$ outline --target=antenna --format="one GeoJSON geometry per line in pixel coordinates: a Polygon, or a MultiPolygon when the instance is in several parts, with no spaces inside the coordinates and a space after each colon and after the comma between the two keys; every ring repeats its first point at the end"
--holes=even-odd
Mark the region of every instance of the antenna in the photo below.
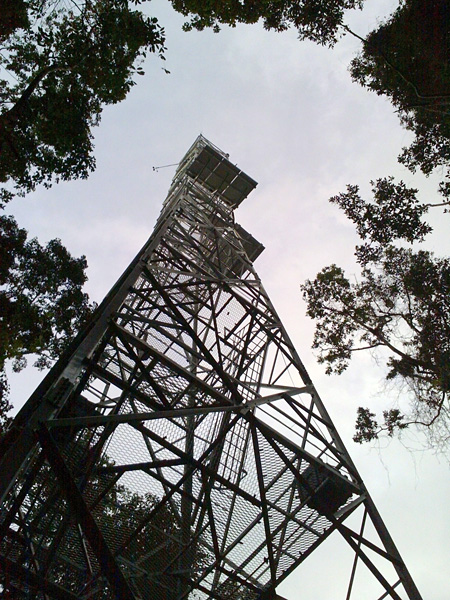
{"type": "Polygon", "coordinates": [[[172,164],[160,166],[154,167],[153,165],[152,169],[154,172],[158,172],[160,168],[161,169],[169,167],[176,166],[180,163],[174,163],[172,164]]]}

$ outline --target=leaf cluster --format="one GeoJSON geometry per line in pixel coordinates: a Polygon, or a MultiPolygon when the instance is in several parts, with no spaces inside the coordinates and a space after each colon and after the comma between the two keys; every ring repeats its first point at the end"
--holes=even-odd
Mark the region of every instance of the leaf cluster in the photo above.
{"type": "Polygon", "coordinates": [[[10,425],[12,421],[11,417],[6,414],[13,408],[11,404],[8,400],[9,394],[9,386],[6,374],[3,369],[0,373],[0,440],[4,433],[10,425]]]}
{"type": "Polygon", "coordinates": [[[25,0],[2,0],[0,15],[0,42],[6,39],[17,29],[29,27],[29,23],[27,7],[25,0]]]}
{"type": "Polygon", "coordinates": [[[337,41],[344,16],[345,10],[362,8],[364,0],[260,0],[256,2],[251,0],[171,0],[174,9],[182,14],[192,18],[184,26],[185,30],[212,28],[218,33],[222,24],[234,26],[239,23],[257,23],[261,18],[265,29],[281,32],[291,27],[296,29],[301,40],[309,39],[322,45],[333,46],[337,41]]]}
{"type": "Polygon", "coordinates": [[[380,433],[386,431],[391,438],[397,431],[407,428],[408,424],[404,422],[404,416],[400,413],[399,409],[392,409],[383,411],[383,415],[384,425],[379,425],[376,419],[376,415],[367,408],[359,407],[357,411],[357,417],[355,429],[355,433],[353,440],[357,443],[369,442],[378,438],[380,433]]]}
{"type": "Polygon", "coordinates": [[[148,52],[164,54],[164,33],[154,18],[147,17],[140,11],[132,10],[126,0],[96,0],[72,9],[58,4],[46,12],[31,11],[36,20],[26,30],[14,33],[5,41],[0,63],[15,79],[1,81],[0,106],[4,107],[0,117],[0,145],[2,156],[0,167],[0,183],[13,183],[13,191],[6,187],[3,193],[3,203],[11,198],[12,193],[23,195],[35,189],[38,184],[51,185],[53,181],[86,178],[95,167],[92,138],[92,128],[98,125],[104,106],[122,101],[134,84],[134,75],[143,73],[141,63],[148,52]]]}
{"type": "MultiPolygon", "coordinates": [[[[52,428],[52,435],[73,477],[89,504],[89,508],[111,552],[116,556],[123,574],[128,580],[137,597],[144,598],[162,597],[166,600],[173,600],[179,596],[173,571],[178,571],[180,563],[179,556],[183,548],[183,537],[179,514],[175,506],[165,502],[152,493],[132,490],[119,480],[113,469],[116,461],[104,451],[105,439],[97,429],[86,429],[52,428]]],[[[84,594],[88,588],[91,596],[101,600],[110,600],[111,589],[102,577],[85,571],[76,560],[66,560],[81,555],[79,529],[67,515],[59,481],[49,464],[45,462],[34,475],[33,483],[24,498],[21,508],[24,523],[30,527],[29,536],[38,535],[42,546],[59,549],[49,558],[52,581],[76,596],[84,594]]],[[[205,553],[202,548],[193,544],[189,569],[193,578],[204,568],[205,553]]],[[[30,590],[18,590],[8,573],[0,573],[0,585],[15,598],[30,598],[30,590]]],[[[71,405],[63,407],[62,414],[68,417],[73,409],[80,415],[86,415],[87,404],[83,403],[78,406],[76,398],[72,398],[71,405]]],[[[5,536],[5,544],[17,544],[17,539],[5,536]]],[[[86,542],[85,546],[92,561],[95,555],[86,542]]]]}
{"type": "Polygon", "coordinates": [[[433,424],[437,417],[447,411],[450,388],[450,259],[435,257],[431,252],[396,246],[395,241],[421,241],[432,228],[421,220],[428,207],[418,202],[415,189],[408,188],[402,183],[396,185],[391,177],[373,183],[374,200],[367,202],[360,197],[356,186],[348,186],[347,192],[331,198],[332,202],[339,205],[355,224],[359,235],[365,243],[356,247],[356,256],[361,268],[360,280],[350,281],[343,270],[336,265],[325,267],[313,281],[307,280],[301,289],[307,304],[307,314],[316,321],[313,348],[319,352],[318,360],[326,365],[326,372],[340,374],[347,368],[354,353],[362,350],[383,351],[381,356],[386,356],[386,379],[404,382],[412,392],[413,401],[408,418],[395,408],[384,412],[384,424],[380,426],[368,409],[359,409],[355,441],[371,441],[383,430],[391,435],[413,422],[427,426],[433,424]]]}
{"type": "Polygon", "coordinates": [[[368,35],[358,56],[352,61],[350,69],[353,80],[378,94],[387,96],[396,108],[403,125],[415,134],[415,139],[409,148],[404,148],[399,160],[412,170],[419,168],[428,175],[436,166],[445,166],[449,164],[450,154],[450,118],[449,114],[450,94],[450,9],[447,0],[405,0],[389,19],[368,35]]]}
{"type": "Polygon", "coordinates": [[[26,231],[18,226],[13,217],[2,215],[0,221],[0,370],[5,384],[1,386],[6,399],[7,387],[4,371],[6,361],[13,360],[13,370],[20,371],[27,365],[27,354],[36,354],[37,358],[34,364],[39,368],[47,368],[59,355],[82,325],[93,309],[86,294],[81,290],[87,279],[85,272],[87,265],[85,257],[73,258],[57,238],[43,246],[35,239],[28,239],[26,231]]]}
{"type": "Polygon", "coordinates": [[[393,176],[370,182],[372,187],[372,202],[366,202],[359,196],[359,187],[354,185],[347,185],[347,193],[342,193],[331,198],[330,201],[340,207],[349,219],[355,223],[359,237],[363,240],[368,240],[373,244],[385,245],[396,239],[403,239],[409,242],[422,241],[427,234],[431,232],[431,227],[421,219],[427,213],[429,207],[418,200],[417,195],[418,190],[414,188],[408,188],[403,181],[395,183],[393,176]]]}

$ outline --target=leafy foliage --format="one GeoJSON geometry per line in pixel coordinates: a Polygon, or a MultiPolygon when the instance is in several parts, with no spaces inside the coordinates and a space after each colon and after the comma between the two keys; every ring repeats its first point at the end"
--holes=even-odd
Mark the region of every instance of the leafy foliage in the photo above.
{"type": "MultiPolygon", "coordinates": [[[[389,350],[387,378],[404,381],[411,391],[413,399],[408,416],[393,408],[383,412],[383,425],[379,424],[370,409],[359,407],[355,439],[359,442],[373,440],[383,431],[392,436],[412,422],[428,427],[430,441],[438,443],[449,440],[449,313],[449,259],[437,259],[429,252],[411,250],[394,246],[394,240],[421,241],[432,228],[421,220],[430,206],[449,206],[450,186],[448,180],[441,182],[439,191],[445,199],[437,204],[420,204],[416,197],[417,190],[407,188],[402,182],[396,185],[391,177],[373,183],[374,203],[366,203],[360,199],[357,186],[348,186],[347,192],[332,198],[356,224],[358,233],[364,243],[356,247],[356,257],[362,268],[362,280],[352,285],[339,270],[340,286],[336,277],[326,269],[312,282],[307,282],[303,292],[309,299],[309,312],[317,314],[312,295],[318,293],[326,275],[329,279],[327,306],[338,311],[331,315],[323,307],[317,327],[326,327],[319,335],[316,330],[315,347],[321,351],[320,360],[327,363],[329,372],[345,370],[353,352],[365,348],[384,348],[389,350]],[[337,326],[345,334],[341,340],[330,337],[337,326]],[[347,283],[346,297],[341,293],[347,283]]],[[[403,150],[398,160],[414,172],[419,167],[427,176],[436,168],[448,168],[450,161],[450,122],[448,108],[450,100],[450,24],[448,3],[443,0],[406,0],[385,23],[381,25],[364,40],[362,52],[351,62],[351,73],[354,80],[379,94],[388,96],[397,110],[403,125],[415,134],[412,144],[403,150]]]]}
{"type": "Polygon", "coordinates": [[[12,404],[8,401],[9,391],[9,387],[6,374],[3,370],[0,373],[0,438],[9,426],[12,418],[8,417],[8,413],[12,408],[12,404]]]}
{"type": "MultiPolygon", "coordinates": [[[[164,502],[156,495],[148,491],[132,489],[125,485],[114,470],[115,460],[104,449],[106,439],[102,432],[93,428],[79,429],[52,427],[52,436],[65,463],[88,504],[91,512],[111,552],[116,555],[122,572],[139,598],[162,598],[172,600],[181,596],[173,571],[179,571],[183,539],[180,515],[175,504],[164,502]]],[[[67,507],[59,476],[47,462],[43,462],[35,474],[34,479],[21,507],[21,533],[36,539],[39,547],[58,549],[53,555],[47,573],[53,582],[77,596],[83,596],[88,588],[91,597],[100,600],[110,600],[112,596],[110,587],[103,577],[90,577],[89,570],[83,568],[85,560],[76,519],[67,518],[67,507]]],[[[16,600],[29,599],[35,590],[17,585],[17,580],[7,572],[0,572],[0,588],[16,600]]],[[[74,397],[62,410],[62,416],[84,416],[95,413],[97,407],[81,397],[74,397]]],[[[192,544],[189,568],[193,578],[205,567],[206,553],[199,544],[192,544]]],[[[27,567],[35,564],[35,554],[24,552],[20,556],[27,567]]],[[[94,561],[95,551],[85,539],[85,547],[94,566],[100,566],[94,561]]],[[[17,547],[19,536],[6,536],[4,543],[17,547]]]]}
{"type": "Polygon", "coordinates": [[[409,415],[404,415],[395,407],[384,412],[384,424],[380,426],[369,409],[359,408],[355,441],[371,441],[383,430],[391,436],[412,422],[426,426],[437,425],[449,419],[450,364],[450,259],[436,258],[430,252],[395,246],[393,242],[397,240],[417,241],[422,239],[432,228],[420,220],[427,207],[418,203],[415,190],[407,188],[402,182],[396,186],[391,178],[377,181],[374,187],[374,200],[371,204],[361,199],[356,186],[348,186],[347,193],[332,198],[355,224],[364,244],[356,247],[356,256],[362,270],[359,281],[351,282],[340,267],[332,265],[323,269],[313,281],[306,281],[302,288],[307,305],[307,314],[317,321],[313,346],[319,353],[319,362],[326,364],[326,373],[341,373],[347,368],[354,353],[361,350],[382,351],[382,357],[388,355],[386,379],[404,382],[413,395],[409,415]]]}
{"type": "Polygon", "coordinates": [[[392,177],[379,179],[375,182],[371,181],[373,196],[373,203],[365,202],[358,194],[359,190],[358,186],[347,185],[347,193],[336,195],[329,200],[333,203],[337,204],[356,225],[358,234],[362,240],[367,240],[379,244],[389,243],[395,239],[404,239],[410,242],[421,240],[431,231],[431,227],[426,223],[422,222],[421,218],[428,210],[428,206],[419,202],[417,198],[417,189],[407,187],[402,180],[397,185],[392,177]]]}
{"type": "Polygon", "coordinates": [[[196,29],[201,30],[210,26],[216,31],[220,30],[219,24],[225,24],[234,26],[238,23],[255,23],[262,19],[265,28],[269,30],[283,31],[292,26],[297,29],[300,40],[308,39],[323,45],[333,46],[336,42],[343,22],[344,12],[349,9],[362,8],[364,0],[300,0],[261,0],[257,2],[253,0],[171,0],[173,7],[179,12],[186,16],[191,16],[191,20],[184,25],[186,30],[196,29]]]}
{"type": "Polygon", "coordinates": [[[0,199],[4,204],[15,194],[23,195],[35,189],[38,184],[50,186],[53,181],[86,178],[95,167],[91,129],[99,123],[103,107],[123,100],[134,84],[134,75],[143,73],[141,62],[148,52],[158,52],[162,58],[164,50],[164,33],[155,19],[144,16],[140,11],[131,10],[127,0],[95,0],[73,5],[74,9],[68,9],[65,4],[43,0],[27,5],[30,24],[26,29],[11,35],[4,41],[0,63],[15,79],[0,81],[0,105],[3,109],[0,115],[0,146],[2,157],[0,168],[0,182],[11,182],[13,189],[5,188],[0,199]]]}
{"type": "MultiPolygon", "coordinates": [[[[134,74],[144,74],[140,63],[149,51],[164,56],[164,35],[155,18],[146,17],[126,0],[87,0],[70,4],[56,0],[5,0],[0,13],[1,65],[11,76],[0,81],[0,182],[6,186],[0,190],[0,208],[16,195],[24,195],[40,184],[50,186],[54,181],[86,177],[95,167],[91,129],[99,123],[103,107],[123,100],[134,84],[134,74]]],[[[36,239],[27,240],[27,232],[19,227],[12,217],[0,216],[0,231],[0,423],[3,428],[8,422],[8,385],[4,369],[6,361],[13,360],[13,370],[19,371],[25,367],[28,354],[37,354],[36,367],[45,368],[57,357],[91,311],[87,295],[82,292],[87,264],[85,258],[74,259],[57,238],[43,247],[36,239]]]]}
{"type": "Polygon", "coordinates": [[[364,41],[362,52],[351,62],[351,73],[354,80],[379,94],[388,96],[395,107],[404,126],[415,134],[415,139],[409,148],[404,148],[400,161],[412,170],[419,168],[428,175],[435,167],[448,165],[450,157],[450,120],[449,116],[450,92],[450,9],[447,0],[405,0],[386,22],[370,33],[364,41]]]}
{"type": "Polygon", "coordinates": [[[29,23],[27,12],[27,6],[24,0],[2,0],[0,16],[0,41],[4,40],[16,30],[20,28],[28,27],[29,23]]]}
{"type": "Polygon", "coordinates": [[[379,434],[383,431],[387,431],[389,436],[393,436],[398,431],[407,428],[408,424],[404,422],[404,415],[401,414],[400,410],[395,408],[383,411],[384,426],[380,426],[376,420],[376,415],[367,408],[359,407],[357,411],[357,418],[355,428],[356,432],[353,438],[355,442],[360,443],[371,441],[377,439],[379,434]]]}
{"type": "Polygon", "coordinates": [[[4,369],[6,361],[13,360],[13,370],[19,371],[26,366],[28,354],[34,354],[38,356],[34,364],[39,368],[46,368],[56,359],[81,326],[92,310],[88,297],[81,289],[87,279],[85,272],[87,265],[85,257],[73,258],[58,239],[51,240],[46,246],[41,246],[36,239],[27,240],[27,232],[19,227],[13,217],[4,215],[0,219],[0,358],[1,388],[4,403],[7,402],[7,384],[4,369]]]}
{"type": "MultiPolygon", "coordinates": [[[[135,580],[134,584],[143,597],[158,597],[163,591],[167,600],[178,597],[178,591],[174,585],[174,576],[164,574],[165,569],[177,556],[180,552],[180,544],[182,536],[181,527],[175,515],[167,505],[160,509],[156,518],[149,519],[149,516],[160,500],[151,493],[140,494],[131,491],[123,485],[118,484],[113,491],[115,498],[114,505],[111,504],[111,493],[105,500],[99,520],[99,525],[104,532],[110,532],[115,531],[115,537],[122,544],[126,544],[125,558],[132,564],[137,562],[140,568],[149,573],[156,574],[157,583],[147,578],[141,582],[135,580]]],[[[197,548],[192,557],[192,565],[193,575],[199,570],[202,563],[203,555],[202,550],[197,548]]],[[[126,576],[126,566],[123,570],[126,576]]],[[[136,575],[132,572],[130,576],[136,575]]]]}

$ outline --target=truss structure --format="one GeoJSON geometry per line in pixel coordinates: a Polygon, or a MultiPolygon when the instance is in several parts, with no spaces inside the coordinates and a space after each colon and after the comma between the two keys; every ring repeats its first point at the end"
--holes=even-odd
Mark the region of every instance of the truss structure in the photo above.
{"type": "MultiPolygon", "coordinates": [[[[180,164],[152,236],[97,310],[92,319],[22,409],[4,440],[0,476],[1,508],[0,594],[13,599],[172,600],[192,599],[249,600],[278,598],[276,588],[295,568],[308,569],[308,557],[331,536],[341,537],[350,558],[345,589],[339,599],[421,599],[395,546],[252,265],[264,247],[234,221],[234,210],[257,184],[229,161],[227,156],[200,135],[180,164]]],[[[316,577],[328,576],[326,563],[316,577]]]]}

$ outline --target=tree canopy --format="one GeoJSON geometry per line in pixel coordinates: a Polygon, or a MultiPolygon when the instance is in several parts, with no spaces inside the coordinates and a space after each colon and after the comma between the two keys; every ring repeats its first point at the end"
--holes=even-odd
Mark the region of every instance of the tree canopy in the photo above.
{"type": "MultiPolygon", "coordinates": [[[[142,74],[141,61],[147,53],[164,54],[164,31],[156,20],[131,7],[139,0],[82,0],[71,5],[58,0],[6,0],[0,18],[0,35],[3,51],[0,57],[0,65],[12,74],[12,78],[0,81],[0,146],[3,158],[0,168],[0,182],[12,184],[4,188],[0,200],[5,202],[15,194],[26,194],[39,184],[50,185],[53,181],[87,177],[95,167],[91,129],[98,125],[103,107],[123,100],[134,83],[134,74],[142,74]]],[[[437,165],[446,165],[450,157],[448,104],[450,89],[450,68],[448,59],[450,47],[449,7],[445,0],[405,0],[388,20],[363,39],[362,51],[352,62],[351,71],[354,80],[380,94],[387,95],[398,111],[403,124],[416,134],[415,142],[403,152],[401,159],[410,169],[420,168],[427,174],[437,165]]],[[[254,23],[262,19],[265,29],[280,31],[295,27],[300,38],[332,46],[343,33],[351,31],[345,24],[345,11],[362,8],[365,0],[220,0],[169,0],[175,10],[190,18],[184,29],[218,28],[223,24],[254,23]]]]}
{"type": "Polygon", "coordinates": [[[345,11],[362,8],[365,0],[263,0],[256,2],[249,0],[170,0],[176,10],[191,19],[183,26],[187,30],[211,27],[217,32],[223,24],[234,26],[239,23],[255,23],[261,19],[267,30],[283,31],[291,27],[296,28],[300,40],[308,39],[323,45],[333,46],[342,34],[349,33],[360,39],[362,43],[361,53],[351,62],[350,70],[353,80],[381,95],[387,95],[398,112],[403,125],[415,134],[415,139],[409,147],[404,149],[400,160],[412,170],[419,168],[428,175],[436,166],[448,164],[450,157],[450,121],[448,108],[450,100],[450,10],[447,0],[404,0],[389,18],[364,39],[348,27],[345,22],[345,11]]]}
{"type": "MultiPolygon", "coordinates": [[[[0,146],[3,158],[0,168],[0,182],[9,183],[2,191],[0,202],[9,200],[14,194],[26,194],[39,184],[50,185],[54,181],[86,177],[95,167],[91,129],[98,125],[104,105],[122,101],[134,83],[134,75],[143,73],[141,62],[147,53],[164,54],[164,31],[156,20],[131,7],[140,1],[118,0],[84,0],[71,5],[58,0],[7,0],[0,19],[0,37],[3,49],[0,65],[12,74],[12,78],[0,81],[0,146]]],[[[416,138],[400,159],[411,169],[420,168],[428,174],[436,165],[445,165],[450,157],[448,108],[450,81],[449,53],[450,43],[448,6],[445,0],[405,0],[388,20],[362,40],[362,49],[351,65],[352,77],[362,85],[389,97],[398,111],[403,124],[415,133],[416,138]]],[[[190,18],[184,29],[219,28],[221,24],[254,23],[262,19],[265,29],[280,31],[295,27],[300,38],[331,46],[349,29],[345,23],[345,11],[362,8],[365,0],[263,0],[256,2],[249,0],[170,0],[175,10],[190,18]]]]}
{"type": "MultiPolygon", "coordinates": [[[[447,213],[450,202],[450,183],[446,179],[439,185],[440,202],[422,203],[417,199],[418,190],[387,177],[372,183],[373,199],[368,202],[361,198],[358,186],[348,185],[347,191],[331,198],[354,224],[361,241],[354,251],[361,272],[353,282],[337,264],[326,267],[312,280],[301,286],[307,305],[307,314],[317,321],[313,346],[319,353],[319,362],[326,364],[327,373],[340,373],[347,368],[355,351],[368,350],[386,364],[386,379],[399,383],[409,401],[409,406],[389,406],[380,418],[368,408],[360,407],[357,416],[355,442],[371,441],[384,432],[392,436],[412,424],[424,428],[433,447],[446,446],[450,441],[449,371],[450,357],[450,260],[416,248],[432,230],[423,217],[431,207],[442,206],[447,213]]],[[[415,134],[412,144],[401,153],[398,160],[413,172],[417,169],[428,175],[436,169],[450,170],[450,121],[448,109],[450,97],[450,24],[448,4],[443,0],[405,0],[389,18],[364,39],[345,28],[362,41],[362,50],[350,65],[352,78],[365,87],[389,98],[396,109],[404,126],[415,134]]]]}
{"type": "MultiPolygon", "coordinates": [[[[149,491],[131,489],[122,483],[114,472],[115,460],[106,453],[94,430],[85,429],[77,432],[71,431],[54,433],[54,438],[73,474],[78,479],[82,473],[86,481],[81,484],[85,497],[90,498],[92,514],[111,551],[120,552],[125,559],[121,565],[122,572],[130,580],[138,597],[150,598],[163,596],[165,600],[172,600],[179,595],[172,575],[163,573],[170,562],[176,560],[182,541],[182,530],[179,516],[167,503],[160,506],[156,517],[152,517],[152,513],[161,499],[149,491]],[[130,566],[139,567],[129,572],[130,566]],[[136,578],[136,570],[142,575],[136,578]]],[[[46,536],[48,543],[59,547],[51,567],[53,582],[73,594],[83,596],[88,588],[96,598],[107,600],[111,599],[111,591],[105,579],[94,578],[76,562],[80,549],[80,532],[73,521],[67,518],[62,503],[57,500],[63,495],[58,479],[49,464],[44,463],[37,472],[26,499],[26,526],[28,535],[33,536],[37,531],[46,536]]],[[[33,593],[39,593],[31,584],[28,589],[19,585],[15,577],[7,570],[0,573],[0,588],[8,598],[19,600],[29,599],[33,593]]],[[[205,556],[203,548],[197,545],[192,553],[191,573],[194,577],[200,570],[205,556]]],[[[5,535],[5,544],[18,544],[17,539],[5,535]]],[[[71,405],[63,408],[62,414],[70,414],[71,405]]]]}
{"type": "Polygon", "coordinates": [[[404,148],[400,161],[413,170],[419,168],[428,175],[436,166],[448,166],[450,158],[450,118],[449,114],[450,96],[450,8],[446,0],[405,0],[389,19],[369,34],[363,42],[362,50],[352,62],[350,68],[352,79],[380,95],[386,95],[395,107],[404,126],[415,134],[415,139],[409,148],[404,148]]]}
{"type": "Polygon", "coordinates": [[[428,428],[428,437],[436,444],[449,443],[450,409],[449,403],[450,381],[450,259],[435,257],[431,252],[404,247],[404,243],[422,241],[432,228],[422,218],[429,208],[417,200],[417,189],[408,188],[403,182],[395,184],[391,177],[373,183],[373,198],[370,203],[362,199],[357,186],[348,186],[347,192],[331,198],[355,224],[362,243],[356,247],[356,256],[361,269],[360,276],[352,283],[341,268],[334,264],[323,269],[313,281],[308,280],[302,287],[308,315],[317,321],[313,346],[319,353],[319,362],[326,364],[326,372],[340,374],[347,368],[354,353],[363,350],[370,350],[386,363],[386,379],[401,382],[410,400],[409,410],[393,406],[384,411],[382,424],[377,420],[376,415],[367,408],[359,407],[355,441],[371,441],[384,431],[391,436],[413,423],[428,428]],[[397,245],[395,241],[402,241],[403,245],[397,245]]]}
{"type": "Polygon", "coordinates": [[[164,33],[156,19],[145,16],[141,11],[132,10],[128,0],[87,0],[68,9],[66,3],[47,0],[30,0],[17,4],[16,20],[6,18],[4,14],[0,21],[1,34],[3,38],[0,64],[12,77],[0,81],[0,146],[2,158],[0,166],[0,182],[8,185],[1,191],[0,202],[4,204],[16,194],[23,195],[35,189],[38,184],[50,185],[55,181],[87,177],[95,166],[92,138],[92,128],[98,125],[104,106],[122,101],[134,84],[134,75],[143,73],[141,62],[148,52],[158,53],[162,58],[164,50],[164,33]]]}
{"type": "MultiPolygon", "coordinates": [[[[54,181],[86,178],[95,167],[92,129],[99,123],[104,106],[122,101],[135,83],[135,74],[143,75],[142,62],[148,52],[164,55],[164,32],[155,18],[147,17],[126,0],[85,0],[69,3],[58,0],[5,0],[0,11],[0,40],[2,44],[0,64],[4,78],[0,80],[0,157],[0,209],[16,195],[22,196],[32,191],[40,184],[49,187],[54,181]]],[[[87,296],[82,290],[87,265],[85,257],[74,259],[57,238],[43,247],[36,239],[27,240],[27,232],[19,227],[13,217],[0,216],[0,311],[2,316],[0,342],[0,425],[7,425],[6,411],[10,408],[5,363],[11,359],[15,371],[23,369],[28,354],[37,354],[36,367],[45,368],[56,358],[91,310],[87,296]]]]}
{"type": "Polygon", "coordinates": [[[4,40],[15,31],[20,28],[26,28],[29,24],[27,13],[27,6],[24,0],[2,0],[2,9],[0,13],[0,41],[4,40]]]}
{"type": "MultiPolygon", "coordinates": [[[[143,71],[141,63],[148,52],[164,57],[164,32],[155,18],[147,17],[136,7],[141,0],[85,0],[69,3],[58,0],[4,0],[0,17],[1,65],[11,76],[0,81],[0,185],[0,208],[15,195],[24,195],[40,185],[49,186],[56,181],[87,177],[95,167],[92,130],[99,123],[104,106],[122,101],[143,71]]],[[[362,243],[355,248],[362,279],[352,284],[340,267],[332,264],[303,286],[309,313],[318,323],[314,345],[330,373],[345,370],[354,351],[367,348],[389,352],[387,378],[404,381],[414,398],[409,415],[390,408],[380,426],[371,411],[361,408],[358,417],[359,440],[375,438],[382,429],[391,434],[409,422],[435,423],[444,421],[448,402],[448,345],[448,260],[404,245],[423,240],[432,228],[422,220],[430,205],[417,201],[417,191],[388,177],[373,183],[373,201],[363,201],[356,185],[332,199],[355,224],[362,243]]],[[[450,87],[450,24],[448,3],[444,0],[403,0],[395,12],[364,39],[360,53],[349,67],[354,81],[390,99],[404,126],[416,135],[412,144],[403,150],[399,160],[411,170],[421,169],[427,175],[437,168],[448,169],[450,162],[450,123],[448,110],[450,87]]],[[[86,259],[73,259],[58,239],[43,247],[35,240],[27,240],[27,235],[11,217],[1,217],[0,232],[4,243],[0,266],[0,301],[4,309],[0,349],[0,396],[6,404],[8,386],[4,370],[5,360],[13,359],[16,370],[24,366],[26,354],[38,353],[37,366],[46,366],[58,353],[91,308],[82,290],[86,259]],[[52,273],[53,280],[41,271],[44,263],[52,273]]],[[[170,0],[174,9],[187,17],[186,30],[261,22],[267,30],[281,31],[295,27],[299,37],[332,47],[343,32],[351,32],[345,23],[345,11],[362,8],[363,0],[170,0]]],[[[442,206],[450,205],[450,182],[441,182],[442,206]]]]}
{"type": "Polygon", "coordinates": [[[252,0],[171,0],[173,7],[182,14],[191,18],[185,25],[185,30],[196,29],[201,30],[211,26],[215,31],[219,31],[220,25],[224,24],[234,26],[238,23],[255,23],[262,19],[265,28],[269,30],[282,31],[292,27],[296,29],[301,40],[308,39],[323,45],[332,46],[337,40],[342,27],[345,10],[362,8],[364,0],[260,0],[256,2],[252,0]]]}
{"type": "Polygon", "coordinates": [[[27,365],[27,355],[36,355],[35,366],[41,369],[46,368],[56,359],[81,326],[93,308],[82,288],[87,279],[85,272],[87,265],[85,257],[73,258],[57,238],[43,246],[35,239],[28,239],[26,230],[19,227],[12,216],[1,215],[0,220],[0,409],[0,424],[7,422],[6,414],[9,404],[7,399],[8,385],[4,368],[7,361],[12,361],[14,371],[21,371],[27,365]]]}

